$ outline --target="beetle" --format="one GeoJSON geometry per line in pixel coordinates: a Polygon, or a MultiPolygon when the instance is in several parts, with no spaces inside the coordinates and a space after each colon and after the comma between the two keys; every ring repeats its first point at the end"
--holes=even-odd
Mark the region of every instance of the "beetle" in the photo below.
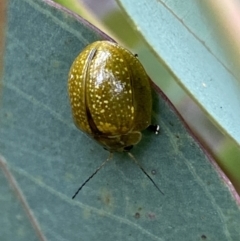
{"type": "Polygon", "coordinates": [[[111,159],[111,153],[127,151],[129,155],[154,184],[158,188],[151,178],[129,151],[135,145],[141,140],[142,136],[141,132],[151,124],[152,98],[149,77],[137,57],[129,51],[116,43],[108,41],[96,41],[85,48],[75,59],[70,69],[68,79],[68,90],[73,118],[76,126],[82,131],[86,133],[110,152],[110,156],[83,184],[78,190],[73,197],[74,198],[81,189],[101,168],[105,163],[111,159]]]}

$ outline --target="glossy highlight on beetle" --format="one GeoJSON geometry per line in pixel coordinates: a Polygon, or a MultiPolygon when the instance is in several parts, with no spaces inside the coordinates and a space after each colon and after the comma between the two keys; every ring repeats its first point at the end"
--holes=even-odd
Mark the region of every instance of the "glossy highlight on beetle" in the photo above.
{"type": "Polygon", "coordinates": [[[151,91],[149,79],[142,65],[136,57],[128,50],[115,43],[107,41],[98,41],[89,45],[77,56],[70,69],[68,81],[68,88],[73,116],[76,126],[81,130],[89,135],[111,152],[116,151],[127,151],[141,140],[141,131],[145,129],[149,126],[151,121],[152,101],[151,91]]]}

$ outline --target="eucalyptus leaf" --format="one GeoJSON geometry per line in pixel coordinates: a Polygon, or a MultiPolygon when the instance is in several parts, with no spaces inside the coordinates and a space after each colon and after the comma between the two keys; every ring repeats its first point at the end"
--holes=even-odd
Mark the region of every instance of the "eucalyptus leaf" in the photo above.
{"type": "Polygon", "coordinates": [[[230,61],[226,56],[226,49],[223,48],[223,44],[216,31],[210,22],[204,9],[204,1],[200,1],[196,0],[192,1],[159,0],[139,0],[136,4],[134,1],[122,0],[118,0],[124,10],[132,21],[134,28],[139,31],[158,60],[155,67],[164,64],[178,83],[191,97],[201,108],[215,125],[239,147],[240,139],[240,130],[239,126],[240,114],[240,83],[239,78],[233,70],[233,65],[234,57],[230,61]]]}
{"type": "Polygon", "coordinates": [[[6,30],[6,49],[4,59],[4,70],[0,116],[0,124],[1,184],[1,202],[0,211],[2,215],[0,236],[2,240],[81,240],[190,240],[239,240],[240,234],[239,224],[240,220],[239,199],[229,181],[195,139],[173,107],[157,87],[153,84],[153,123],[158,123],[161,128],[160,134],[156,135],[148,130],[143,131],[143,140],[133,149],[132,153],[165,194],[160,193],[129,157],[126,153],[115,153],[113,159],[92,179],[84,187],[74,201],[71,197],[77,189],[110,154],[90,138],[78,130],[73,124],[67,92],[67,78],[69,69],[73,60],[88,43],[102,39],[110,39],[82,19],[48,0],[10,0],[8,8],[8,24],[6,30]],[[12,230],[16,230],[14,239],[12,230]]]}

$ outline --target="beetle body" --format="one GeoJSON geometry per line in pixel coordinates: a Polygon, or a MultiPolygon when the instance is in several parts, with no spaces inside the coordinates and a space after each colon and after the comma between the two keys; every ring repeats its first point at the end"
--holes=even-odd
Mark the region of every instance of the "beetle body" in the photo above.
{"type": "Polygon", "coordinates": [[[107,41],[97,41],[87,46],[77,57],[73,63],[70,70],[68,80],[68,88],[73,117],[76,126],[81,130],[89,135],[111,152],[116,151],[120,152],[128,149],[132,146],[137,144],[141,139],[141,131],[145,129],[150,125],[151,121],[152,102],[151,89],[148,77],[143,67],[137,58],[129,51],[115,43],[107,41]]]}

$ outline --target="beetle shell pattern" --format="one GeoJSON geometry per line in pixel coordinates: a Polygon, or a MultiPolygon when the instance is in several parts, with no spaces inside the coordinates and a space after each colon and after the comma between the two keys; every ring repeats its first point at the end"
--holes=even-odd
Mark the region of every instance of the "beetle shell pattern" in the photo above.
{"type": "Polygon", "coordinates": [[[110,151],[124,151],[129,147],[137,144],[141,139],[141,131],[147,128],[150,124],[151,120],[152,102],[151,89],[148,76],[138,59],[130,52],[126,49],[115,43],[107,41],[97,41],[87,46],[77,57],[73,63],[70,70],[68,80],[68,88],[72,111],[75,124],[78,128],[89,135],[110,151]]]}

